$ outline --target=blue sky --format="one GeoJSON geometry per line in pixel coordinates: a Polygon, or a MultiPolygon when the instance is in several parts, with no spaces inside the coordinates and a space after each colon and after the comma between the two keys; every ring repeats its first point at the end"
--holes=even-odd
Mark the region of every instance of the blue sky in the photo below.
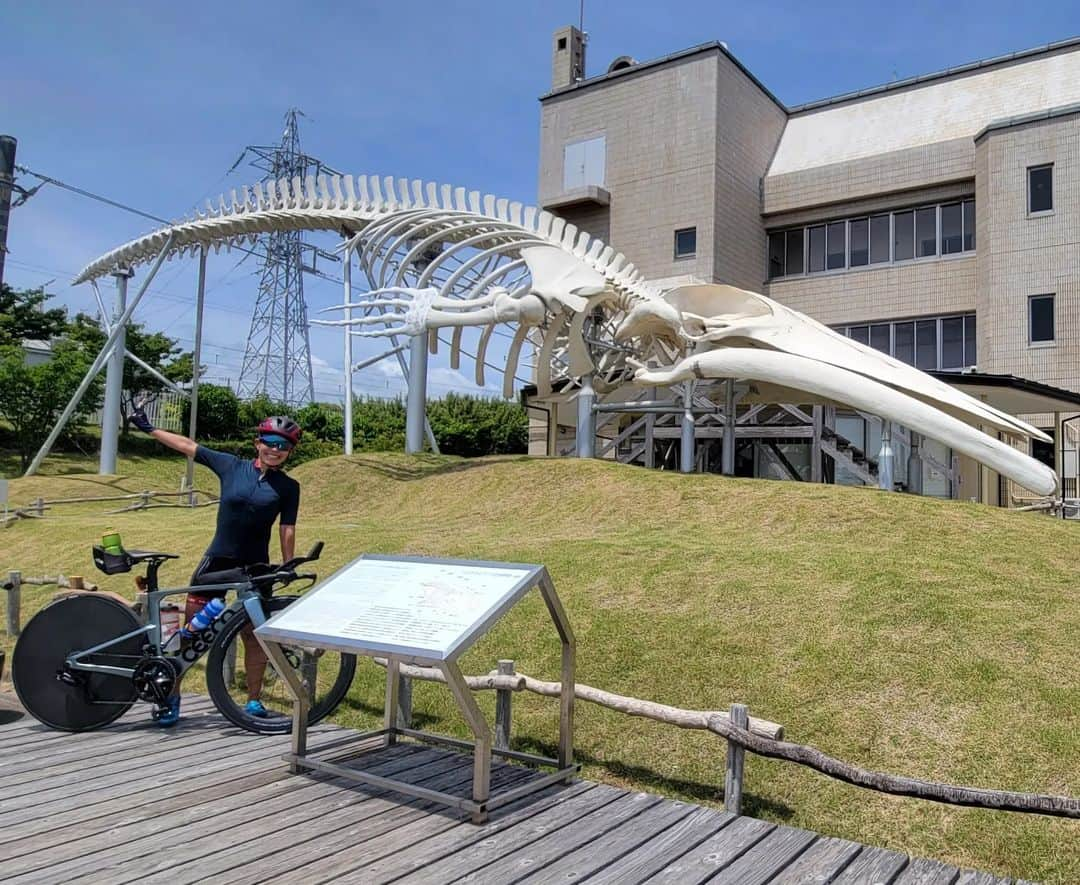
{"type": "MultiPolygon", "coordinates": [[[[532,203],[536,195],[539,97],[550,86],[550,36],[558,26],[578,22],[579,0],[536,2],[261,2],[19,3],[9,0],[1,6],[6,60],[0,99],[0,132],[18,137],[19,164],[162,217],[179,217],[207,198],[258,177],[252,169],[226,174],[246,144],[275,142],[288,107],[301,108],[303,149],[342,171],[432,179],[532,203]]],[[[585,0],[585,28],[589,35],[587,74],[596,75],[622,53],[644,60],[719,39],[782,101],[791,105],[1080,35],[1078,3],[748,3],[585,0]]],[[[5,280],[15,286],[35,286],[54,278],[48,289],[74,309],[94,308],[88,287],[69,288],[71,276],[92,258],[154,226],[151,222],[48,186],[12,213],[5,280]]],[[[223,253],[210,259],[205,361],[214,379],[236,379],[257,284],[255,260],[223,253]]],[[[194,261],[165,264],[136,318],[189,344],[193,333],[194,261]]],[[[311,333],[319,399],[333,399],[340,392],[341,336],[317,329],[311,333]]],[[[357,377],[358,391],[379,394],[399,389],[392,360],[357,377]]],[[[469,389],[469,378],[453,374],[440,359],[433,364],[432,393],[469,389]]],[[[306,283],[310,310],[341,300],[335,285],[312,279],[306,283]]],[[[383,345],[364,342],[357,354],[377,353],[383,345]]]]}

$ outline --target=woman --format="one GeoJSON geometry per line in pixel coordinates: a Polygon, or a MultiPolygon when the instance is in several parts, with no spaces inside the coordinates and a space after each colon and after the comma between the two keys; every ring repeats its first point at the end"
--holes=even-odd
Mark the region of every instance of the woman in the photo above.
{"type": "MultiPolygon", "coordinates": [[[[250,460],[210,449],[178,434],[154,428],[141,405],[132,412],[130,423],[166,446],[210,468],[219,478],[220,492],[215,535],[192,576],[191,585],[210,582],[201,581],[203,574],[269,562],[269,544],[273,524],[277,519],[280,548],[283,563],[293,558],[300,491],[299,484],[281,470],[302,434],[301,428],[288,416],[270,416],[258,425],[255,443],[256,457],[250,460]]],[[[246,709],[250,715],[262,717],[268,715],[259,698],[267,659],[249,624],[241,633],[245,649],[245,664],[248,698],[246,709]]],[[[188,594],[185,615],[185,624],[215,596],[223,597],[226,593],[218,591],[205,594],[188,594]]],[[[163,726],[173,726],[179,719],[180,700],[178,684],[170,701],[170,709],[156,720],[163,726]]]]}

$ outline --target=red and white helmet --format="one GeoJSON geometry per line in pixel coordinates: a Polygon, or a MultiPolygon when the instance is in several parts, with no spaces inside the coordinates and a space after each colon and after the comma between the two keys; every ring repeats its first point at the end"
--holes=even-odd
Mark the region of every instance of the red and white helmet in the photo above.
{"type": "Polygon", "coordinates": [[[258,436],[275,435],[283,437],[295,446],[300,440],[302,433],[300,426],[292,419],[286,416],[270,416],[261,421],[257,428],[258,436]]]}

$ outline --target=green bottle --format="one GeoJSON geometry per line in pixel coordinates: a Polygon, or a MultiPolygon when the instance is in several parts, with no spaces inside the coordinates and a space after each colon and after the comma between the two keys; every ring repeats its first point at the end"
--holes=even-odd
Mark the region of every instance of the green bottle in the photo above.
{"type": "Polygon", "coordinates": [[[120,534],[114,530],[109,530],[102,536],[102,545],[105,552],[111,555],[123,555],[124,551],[121,540],[120,534]]]}

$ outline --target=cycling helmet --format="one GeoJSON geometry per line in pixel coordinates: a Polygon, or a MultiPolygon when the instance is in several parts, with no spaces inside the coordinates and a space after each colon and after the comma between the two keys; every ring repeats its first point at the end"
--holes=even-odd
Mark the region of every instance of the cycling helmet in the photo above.
{"type": "Polygon", "coordinates": [[[283,437],[295,445],[299,442],[302,435],[302,431],[299,425],[292,419],[286,416],[270,416],[261,421],[257,429],[259,436],[271,434],[283,437]]]}

